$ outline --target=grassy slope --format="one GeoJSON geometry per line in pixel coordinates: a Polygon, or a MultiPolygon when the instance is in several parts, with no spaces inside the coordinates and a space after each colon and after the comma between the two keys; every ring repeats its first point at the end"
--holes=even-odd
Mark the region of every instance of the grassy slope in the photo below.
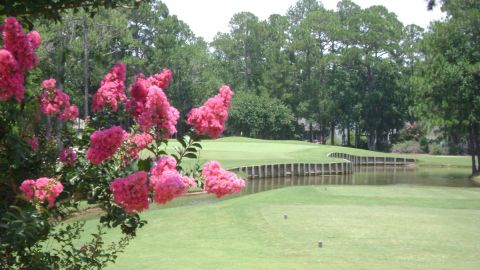
{"type": "Polygon", "coordinates": [[[217,160],[221,162],[223,166],[228,168],[237,166],[246,165],[267,164],[289,162],[334,162],[336,159],[327,158],[326,155],[331,152],[340,152],[366,156],[388,156],[409,157],[417,159],[420,166],[470,166],[469,157],[463,156],[442,156],[420,155],[404,155],[376,152],[359,149],[338,146],[322,145],[299,141],[279,141],[265,140],[237,137],[228,137],[215,140],[206,140],[202,142],[203,148],[201,155],[201,160],[217,160]]]}
{"type": "MultiPolygon", "coordinates": [[[[191,269],[465,269],[479,269],[480,237],[480,189],[474,188],[409,187],[393,186],[301,186],[274,190],[216,202],[210,197],[194,198],[182,198],[186,200],[201,200],[204,204],[149,210],[142,215],[150,222],[138,235],[110,269],[191,269]],[[324,249],[317,248],[317,240],[324,240],[324,249]],[[288,220],[283,219],[284,213],[288,214],[288,220]]],[[[111,233],[109,237],[119,237],[117,232],[111,233]]]]}

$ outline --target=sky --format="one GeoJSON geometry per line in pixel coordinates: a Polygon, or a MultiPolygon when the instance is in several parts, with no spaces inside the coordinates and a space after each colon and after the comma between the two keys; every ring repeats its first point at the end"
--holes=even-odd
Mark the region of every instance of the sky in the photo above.
{"type": "MultiPolygon", "coordinates": [[[[204,37],[206,41],[212,41],[217,32],[229,32],[229,22],[233,15],[239,12],[248,11],[254,14],[262,20],[266,19],[272,14],[276,14],[285,15],[289,7],[293,6],[298,0],[162,0],[167,6],[171,14],[176,15],[181,20],[187,23],[196,36],[204,37]]],[[[441,19],[444,15],[437,6],[433,11],[427,11],[427,2],[424,0],[353,0],[355,3],[364,8],[374,5],[384,5],[388,10],[397,14],[398,18],[404,25],[411,24],[416,24],[426,29],[431,21],[441,19]]],[[[340,0],[321,0],[325,8],[330,9],[335,9],[336,3],[340,0]]]]}

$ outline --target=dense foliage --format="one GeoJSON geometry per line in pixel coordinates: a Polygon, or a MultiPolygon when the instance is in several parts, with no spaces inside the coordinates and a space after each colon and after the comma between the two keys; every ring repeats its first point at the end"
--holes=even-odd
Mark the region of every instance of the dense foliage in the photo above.
{"type": "Polygon", "coordinates": [[[126,82],[127,66],[119,60],[102,79],[92,99],[91,108],[94,113],[83,121],[78,118],[79,108],[71,103],[70,96],[62,90],[64,84],[52,78],[46,78],[40,83],[34,69],[39,62],[36,52],[41,43],[41,35],[35,31],[26,33],[15,17],[7,17],[3,26],[2,45],[0,52],[0,173],[0,269],[99,269],[113,261],[146,222],[138,213],[148,209],[152,201],[163,205],[197,187],[219,197],[238,192],[244,187],[244,180],[221,168],[219,163],[212,161],[201,168],[197,161],[191,170],[185,170],[181,162],[186,159],[196,159],[201,148],[200,139],[205,136],[217,139],[224,130],[233,93],[227,85],[220,87],[218,94],[188,114],[187,121],[192,127],[177,138],[178,143],[174,153],[166,153],[170,138],[177,133],[176,125],[181,114],[169,101],[167,89],[173,77],[172,72],[166,68],[149,76],[137,74],[128,89],[126,82]],[[85,222],[67,220],[80,210],[80,204],[90,204],[102,210],[97,231],[89,242],[79,244],[85,222]],[[108,246],[103,239],[105,229],[119,227],[124,236],[108,246]]]}
{"type": "MultiPolygon", "coordinates": [[[[339,1],[336,10],[326,10],[318,0],[300,0],[283,15],[275,14],[263,21],[250,12],[235,13],[230,22],[230,32],[218,34],[210,44],[195,36],[187,25],[169,12],[167,6],[160,1],[144,1],[135,9],[130,9],[136,2],[111,1],[118,9],[104,9],[101,4],[95,7],[95,17],[91,18],[90,13],[80,8],[78,12],[59,11],[63,20],[55,25],[42,19],[32,20],[43,34],[45,46],[39,49],[40,63],[40,77],[55,75],[63,91],[71,96],[73,103],[78,104],[81,116],[90,116],[89,103],[96,89],[95,83],[110,67],[110,63],[120,60],[127,64],[134,73],[126,77],[129,82],[135,73],[154,74],[159,66],[169,66],[175,75],[170,88],[178,94],[171,97],[171,104],[179,110],[178,130],[180,134],[188,130],[186,115],[194,107],[207,99],[213,89],[223,81],[228,81],[238,93],[274,99],[281,111],[290,114],[286,119],[293,119],[288,128],[271,128],[268,133],[259,132],[262,121],[250,121],[246,130],[244,121],[229,123],[232,133],[267,138],[299,138],[334,144],[339,133],[344,145],[380,150],[389,150],[392,145],[402,141],[401,131],[407,123],[420,123],[428,128],[426,135],[440,127],[442,134],[428,140],[425,135],[420,139],[432,144],[447,141],[452,154],[465,152],[465,131],[445,128],[415,108],[422,106],[430,108],[423,98],[416,98],[419,89],[426,89],[418,83],[425,74],[421,65],[430,65],[428,46],[432,52],[443,42],[427,38],[423,43],[424,29],[416,25],[403,25],[394,14],[381,6],[362,8],[350,0],[339,1]]],[[[469,36],[468,27],[475,24],[476,1],[453,0],[449,1],[425,1],[425,7],[439,5],[451,15],[446,19],[456,25],[456,36],[469,36]],[[463,18],[463,26],[453,21],[454,17],[463,18]]],[[[452,38],[448,45],[461,51],[466,38],[452,38]]],[[[433,24],[427,33],[435,32],[433,24]]],[[[265,114],[276,114],[272,111],[265,114]]]]}
{"type": "Polygon", "coordinates": [[[468,0],[451,0],[443,2],[442,9],[449,15],[446,21],[434,23],[422,41],[422,53],[425,59],[419,64],[415,80],[416,86],[415,96],[418,101],[415,105],[417,115],[441,127],[448,135],[448,139],[453,145],[466,138],[468,142],[468,150],[472,157],[472,174],[480,172],[480,61],[480,31],[478,27],[480,23],[480,2],[468,0]]]}

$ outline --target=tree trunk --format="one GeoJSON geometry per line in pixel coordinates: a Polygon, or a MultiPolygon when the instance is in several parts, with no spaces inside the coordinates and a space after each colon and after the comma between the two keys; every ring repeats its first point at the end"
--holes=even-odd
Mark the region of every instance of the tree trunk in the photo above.
{"type": "Polygon", "coordinates": [[[351,146],[350,137],[350,124],[348,124],[347,127],[347,146],[349,147],[351,146]]]}
{"type": "Polygon", "coordinates": [[[331,122],[331,127],[330,125],[331,131],[331,145],[335,145],[335,126],[334,122],[331,122]]]}
{"type": "Polygon", "coordinates": [[[248,73],[247,56],[248,58],[247,51],[247,47],[246,42],[244,42],[243,51],[244,60],[245,64],[244,67],[244,88],[248,93],[248,73]]]}
{"type": "Polygon", "coordinates": [[[83,28],[83,51],[84,57],[83,61],[84,83],[84,119],[85,119],[89,116],[88,109],[88,83],[89,79],[88,66],[88,53],[89,55],[88,48],[88,28],[87,21],[86,17],[84,17],[83,28]]]}
{"type": "Polygon", "coordinates": [[[475,134],[473,124],[471,124],[469,130],[469,139],[468,137],[469,152],[471,156],[472,168],[472,175],[476,175],[478,171],[477,168],[476,161],[475,161],[477,150],[475,146],[475,134]]]}
{"type": "Polygon", "coordinates": [[[477,167],[476,169],[477,173],[480,172],[480,152],[479,131],[479,126],[478,124],[474,124],[473,135],[473,142],[475,145],[475,150],[477,161],[477,167]]]}
{"type": "Polygon", "coordinates": [[[313,142],[313,126],[312,121],[310,121],[309,126],[310,138],[310,142],[313,142]]]}
{"type": "Polygon", "coordinates": [[[360,147],[360,133],[358,125],[358,123],[356,123],[355,126],[355,147],[358,148],[360,147]]]}
{"type": "Polygon", "coordinates": [[[375,151],[377,148],[377,132],[375,131],[371,132],[369,132],[367,137],[368,149],[372,151],[375,151]]]}

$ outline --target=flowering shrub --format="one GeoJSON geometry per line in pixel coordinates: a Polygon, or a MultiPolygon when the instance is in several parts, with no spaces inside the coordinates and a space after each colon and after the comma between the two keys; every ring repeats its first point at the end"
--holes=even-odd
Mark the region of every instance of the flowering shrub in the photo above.
{"type": "Polygon", "coordinates": [[[175,153],[167,153],[165,149],[171,137],[177,132],[176,125],[179,118],[179,111],[171,105],[165,91],[172,78],[172,73],[168,68],[147,78],[140,74],[130,88],[130,98],[125,95],[126,66],[121,62],[117,62],[100,83],[100,87],[93,97],[92,108],[96,114],[85,122],[85,129],[74,131],[73,120],[78,117],[78,107],[70,103],[70,97],[56,86],[56,79],[45,79],[36,89],[29,89],[25,94],[24,75],[38,63],[34,50],[40,46],[41,40],[40,34],[34,31],[26,34],[15,18],[8,17],[3,28],[3,47],[0,52],[0,161],[8,161],[7,168],[0,162],[0,174],[1,187],[7,187],[12,190],[0,190],[0,266],[12,269],[81,269],[99,268],[114,260],[116,256],[136,234],[136,230],[147,224],[138,214],[149,207],[150,202],[164,204],[187,192],[198,185],[218,197],[240,191],[245,182],[215,162],[206,163],[201,176],[198,166],[188,172],[181,166],[184,159],[197,159],[201,147],[200,140],[204,134],[216,139],[223,131],[233,93],[228,86],[222,86],[218,95],[208,100],[202,107],[191,110],[188,123],[194,128],[176,139],[180,145],[175,147],[175,153]],[[103,210],[98,231],[91,242],[78,245],[79,237],[84,224],[80,221],[61,222],[79,210],[79,202],[90,203],[103,210]],[[107,247],[103,246],[104,227],[119,227],[125,236],[117,243],[107,247]],[[52,130],[58,134],[46,135],[45,122],[54,116],[62,122],[62,128],[52,130]],[[47,239],[59,242],[53,250],[46,251],[44,244],[47,239]],[[125,125],[125,116],[133,117],[134,125],[125,125]],[[47,117],[39,118],[39,111],[47,117]],[[35,117],[25,116],[30,111],[35,117]]]}

